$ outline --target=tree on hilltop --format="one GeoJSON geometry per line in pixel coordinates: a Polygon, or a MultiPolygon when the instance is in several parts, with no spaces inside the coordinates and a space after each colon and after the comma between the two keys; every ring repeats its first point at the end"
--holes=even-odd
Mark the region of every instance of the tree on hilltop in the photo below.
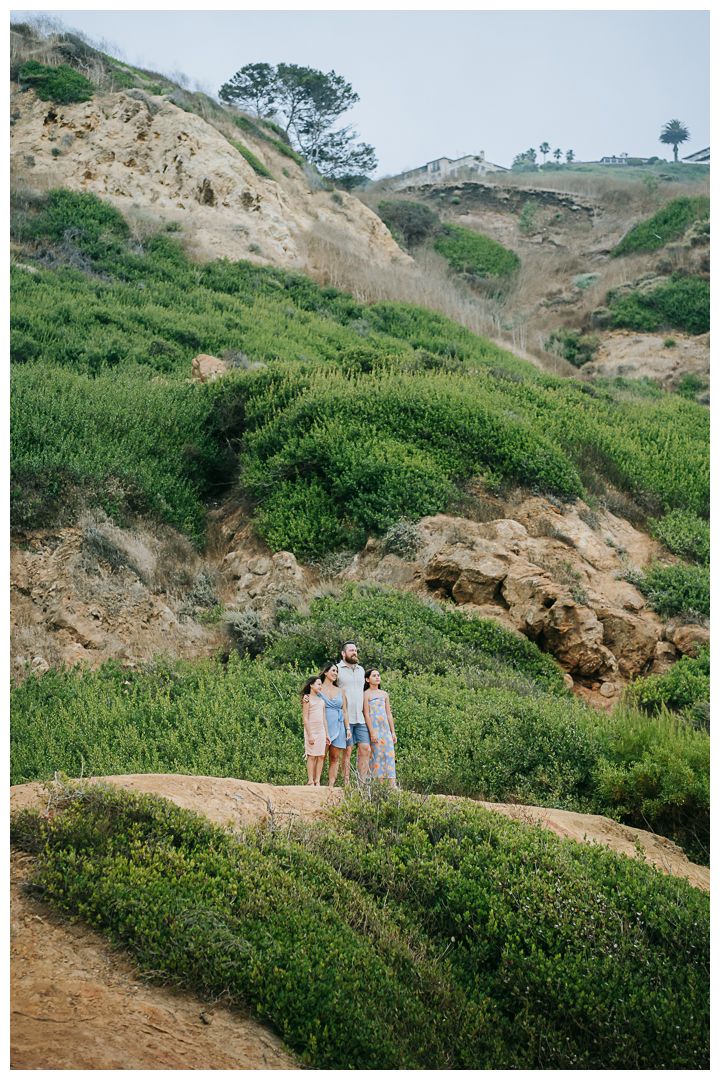
{"type": "Polygon", "coordinates": [[[562,150],[558,148],[553,152],[553,156],[558,164],[560,163],[560,160],[562,156],[562,150]]]}
{"type": "Polygon", "coordinates": [[[664,125],[658,140],[664,144],[673,146],[674,154],[674,161],[678,162],[678,145],[686,141],[690,138],[690,134],[689,130],[685,124],[677,119],[674,119],[664,125]]]}
{"type": "Polygon", "coordinates": [[[539,145],[539,150],[543,155],[543,164],[545,164],[545,160],[547,155],[550,151],[550,145],[545,141],[539,145]]]}
{"type": "Polygon", "coordinates": [[[339,118],[359,100],[350,83],[333,71],[327,73],[293,64],[280,63],[274,68],[266,64],[245,65],[220,91],[221,99],[236,105],[249,105],[260,115],[282,116],[285,132],[294,142],[297,149],[323,174],[334,178],[342,176],[347,183],[353,178],[371,172],[378,166],[374,149],[366,143],[356,144],[357,134],[350,126],[335,128],[339,118]]]}
{"type": "Polygon", "coordinates": [[[274,115],[278,92],[277,75],[274,68],[266,63],[247,64],[237,72],[228,83],[223,84],[219,92],[219,98],[228,104],[252,110],[260,118],[270,117],[274,115]]]}
{"type": "Polygon", "coordinates": [[[571,149],[567,151],[566,152],[566,163],[571,164],[574,159],[574,153],[571,149]]]}

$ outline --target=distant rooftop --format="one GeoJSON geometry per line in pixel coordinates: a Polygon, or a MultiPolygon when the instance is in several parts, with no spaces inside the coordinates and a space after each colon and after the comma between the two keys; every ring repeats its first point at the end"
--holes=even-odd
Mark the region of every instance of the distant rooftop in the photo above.
{"type": "Polygon", "coordinates": [[[701,163],[710,164],[710,147],[682,158],[682,162],[693,163],[701,163]]]}

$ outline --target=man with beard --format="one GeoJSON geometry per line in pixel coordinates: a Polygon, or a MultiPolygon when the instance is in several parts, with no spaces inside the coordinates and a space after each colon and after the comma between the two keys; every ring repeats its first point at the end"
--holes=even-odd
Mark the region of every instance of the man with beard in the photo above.
{"type": "Polygon", "coordinates": [[[343,751],[341,764],[344,783],[349,782],[352,747],[357,745],[357,768],[361,782],[366,780],[371,752],[371,742],[377,742],[377,736],[369,731],[363,712],[365,673],[364,669],[358,662],[357,646],[353,641],[343,643],[341,651],[342,659],[338,665],[337,685],[346,695],[349,715],[346,719],[350,726],[352,734],[352,740],[343,751]]]}

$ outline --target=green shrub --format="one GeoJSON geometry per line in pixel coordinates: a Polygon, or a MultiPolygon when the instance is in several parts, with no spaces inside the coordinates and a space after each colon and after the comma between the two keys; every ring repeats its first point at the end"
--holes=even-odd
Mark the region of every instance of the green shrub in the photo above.
{"type": "Polygon", "coordinates": [[[664,675],[653,675],[636,680],[632,685],[631,698],[635,704],[653,714],[659,713],[664,708],[691,716],[694,706],[710,700],[710,654],[709,645],[698,649],[698,657],[682,656],[664,675]]]}
{"type": "Polygon", "coordinates": [[[520,266],[520,260],[515,253],[489,237],[461,226],[442,225],[441,234],[435,241],[435,249],[446,258],[452,267],[458,271],[482,278],[502,276],[513,272],[520,266]]]}
{"type": "Polygon", "coordinates": [[[609,306],[613,317],[612,324],[614,328],[626,327],[638,331],[653,331],[666,324],[685,330],[692,334],[707,333],[710,325],[710,289],[708,281],[700,277],[674,275],[671,281],[648,292],[635,292],[612,301],[609,306]]]}
{"type": "Polygon", "coordinates": [[[614,257],[631,252],[656,249],[679,237],[692,222],[709,217],[710,205],[708,196],[680,197],[669,201],[648,220],[636,224],[620,242],[612,252],[614,257]]]}
{"type": "Polygon", "coordinates": [[[378,214],[391,231],[396,231],[408,246],[416,246],[434,235],[440,226],[440,217],[427,205],[402,199],[390,201],[381,201],[378,206],[378,214]]]}
{"type": "MultiPolygon", "coordinates": [[[[642,683],[633,686],[633,698],[637,687],[637,699],[644,707],[615,710],[610,752],[598,760],[594,778],[596,797],[614,808],[613,815],[639,828],[647,828],[650,823],[653,830],[680,843],[694,860],[707,864],[709,856],[710,824],[710,736],[669,712],[659,699],[657,683],[644,687],[642,683]],[[656,708],[655,715],[648,717],[645,707],[656,708]]],[[[673,689],[681,698],[685,689],[701,690],[702,679],[688,679],[686,670],[675,677],[673,689]]],[[[681,660],[672,670],[680,667],[681,660]]]]}
{"type": "Polygon", "coordinates": [[[678,563],[671,566],[656,564],[649,568],[641,569],[629,569],[618,575],[631,582],[646,596],[649,608],[664,617],[668,617],[690,611],[706,616],[710,615],[710,574],[709,567],[678,563]]]}
{"type": "Polygon", "coordinates": [[[59,104],[66,104],[91,100],[95,89],[92,83],[82,74],[65,63],[52,67],[43,65],[36,61],[31,60],[22,65],[19,72],[19,79],[22,89],[32,88],[41,100],[51,100],[59,104]]]}
{"type": "MultiPolygon", "coordinates": [[[[707,514],[709,503],[709,411],[676,395],[642,389],[638,380],[592,387],[549,376],[439,314],[408,304],[363,305],[332,287],[323,288],[296,272],[221,260],[201,266],[191,263],[178,240],[163,232],[146,241],[139,255],[122,215],[95,196],[59,191],[34,202],[14,201],[14,238],[36,244],[37,257],[70,262],[55,272],[12,269],[12,357],[27,368],[56,366],[89,376],[114,371],[115,394],[134,400],[133,380],[161,373],[171,388],[189,376],[190,360],[199,352],[237,351],[262,368],[240,370],[197,392],[207,399],[205,445],[223,461],[223,470],[199,486],[192,454],[172,464],[183,484],[167,502],[174,522],[184,520],[182,487],[194,486],[201,497],[230,475],[224,465],[239,457],[247,495],[257,502],[260,526],[273,545],[317,555],[363,543],[368,531],[381,534],[399,520],[433,512],[455,498],[455,486],[481,473],[571,498],[582,494],[578,463],[587,477],[588,466],[633,498],[707,514]],[[351,432],[356,445],[348,462],[344,443],[351,432]],[[355,491],[350,472],[356,467],[361,486],[355,491]]],[[[27,481],[42,503],[47,478],[39,473],[27,481]]],[[[68,432],[68,446],[84,439],[80,430],[68,432]]],[[[20,450],[20,439],[13,451],[35,460],[32,447],[20,450]]],[[[101,475],[102,442],[93,452],[101,475]]],[[[75,411],[71,422],[82,425],[82,411],[75,411]]],[[[133,425],[133,411],[121,410],[133,425]]],[[[33,377],[41,388],[45,373],[33,377]]]]}
{"type": "Polygon", "coordinates": [[[250,1005],[257,1017],[273,1023],[311,1068],[452,1069],[672,1069],[709,1067],[709,898],[682,880],[665,878],[641,863],[510,821],[467,802],[454,807],[387,792],[352,802],[333,823],[312,828],[248,833],[239,838],[159,798],[114,790],[91,793],[48,822],[25,810],[12,818],[12,841],[37,855],[32,886],[60,908],[106,931],[112,942],[129,947],[141,969],[214,998],[224,994],[250,1005]],[[384,1022],[376,1025],[378,1002],[382,1002],[384,1022]]]}
{"type": "Polygon", "coordinates": [[[592,360],[600,345],[600,339],[594,335],[583,335],[580,331],[563,328],[550,332],[546,349],[559,355],[578,367],[592,360]]]}
{"type": "Polygon", "coordinates": [[[366,668],[373,666],[406,673],[424,672],[442,676],[483,661],[483,657],[492,657],[504,666],[506,675],[510,680],[513,672],[526,676],[551,694],[563,694],[563,673],[551,657],[541,652],[534,643],[505,629],[494,621],[468,618],[451,604],[425,604],[416,596],[381,587],[347,584],[341,595],[315,599],[307,616],[286,616],[268,653],[269,662],[299,664],[301,670],[311,670],[337,654],[343,641],[352,640],[356,642],[366,668]]]}
{"type": "Polygon", "coordinates": [[[238,151],[251,166],[258,175],[273,180],[275,179],[267,168],[244,144],[238,141],[228,140],[233,147],[238,151]]]}
{"type": "Polygon", "coordinates": [[[651,519],[648,523],[654,538],[662,542],[672,552],[686,559],[691,559],[701,565],[708,566],[710,559],[710,523],[690,511],[675,509],[658,521],[651,519]]]}
{"type": "Polygon", "coordinates": [[[203,542],[205,514],[201,497],[227,476],[228,462],[218,457],[218,447],[208,426],[213,400],[194,387],[178,382],[165,385],[151,382],[143,370],[126,370],[119,381],[111,371],[92,378],[51,366],[26,364],[16,368],[11,376],[11,520],[18,529],[53,520],[53,505],[69,483],[85,488],[88,504],[102,506],[109,515],[151,510],[187,533],[197,543],[203,542]]]}
{"type": "Polygon", "coordinates": [[[699,393],[707,389],[708,384],[693,373],[687,373],[683,375],[678,384],[677,392],[686,399],[694,401],[699,393]]]}

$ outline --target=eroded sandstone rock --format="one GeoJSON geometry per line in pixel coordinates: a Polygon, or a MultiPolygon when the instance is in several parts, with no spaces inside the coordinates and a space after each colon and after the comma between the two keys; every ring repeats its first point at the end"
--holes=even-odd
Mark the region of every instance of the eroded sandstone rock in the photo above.
{"type": "Polygon", "coordinates": [[[659,635],[654,628],[640,618],[626,611],[612,608],[600,608],[597,612],[597,616],[604,628],[604,644],[619,658],[618,663],[621,672],[627,676],[639,675],[653,655],[659,635]]]}
{"type": "Polygon", "coordinates": [[[104,644],[104,636],[91,621],[84,618],[65,607],[61,606],[50,611],[47,620],[48,627],[60,630],[65,630],[81,645],[90,649],[101,649],[104,644]]]}

